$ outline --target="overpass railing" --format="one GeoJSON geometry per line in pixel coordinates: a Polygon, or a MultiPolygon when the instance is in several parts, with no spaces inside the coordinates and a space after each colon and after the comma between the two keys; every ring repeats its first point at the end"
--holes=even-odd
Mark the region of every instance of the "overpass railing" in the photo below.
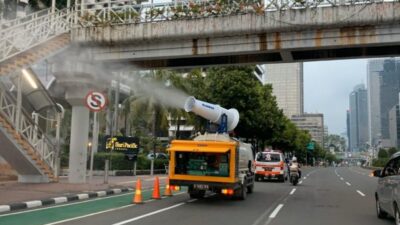
{"type": "Polygon", "coordinates": [[[116,24],[139,23],[162,21],[168,20],[191,19],[208,17],[213,16],[220,16],[251,13],[263,14],[269,11],[290,10],[325,7],[335,7],[343,5],[356,5],[389,2],[385,0],[268,0],[264,1],[256,0],[215,0],[211,1],[207,0],[182,1],[178,1],[158,3],[143,3],[139,4],[134,0],[104,0],[97,2],[77,5],[75,9],[76,13],[77,21],[80,26],[100,26],[116,24]]]}
{"type": "Polygon", "coordinates": [[[0,21],[0,62],[8,59],[48,40],[61,34],[69,32],[72,26],[101,26],[117,24],[137,23],[141,23],[171,20],[189,19],[228,15],[252,13],[263,14],[270,11],[326,7],[334,7],[342,5],[369,4],[374,3],[389,2],[386,0],[268,0],[264,1],[258,0],[195,0],[191,1],[187,0],[179,0],[154,4],[148,3],[139,3],[135,0],[97,0],[97,2],[87,3],[83,0],[72,9],[55,10],[47,9],[29,15],[25,17],[9,21],[0,21]]]}

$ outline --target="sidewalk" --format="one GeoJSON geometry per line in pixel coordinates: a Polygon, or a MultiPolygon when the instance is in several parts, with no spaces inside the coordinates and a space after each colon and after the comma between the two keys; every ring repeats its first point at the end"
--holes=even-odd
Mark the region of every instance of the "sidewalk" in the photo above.
{"type": "MultiPolygon", "coordinates": [[[[104,184],[104,180],[103,176],[94,176],[91,182],[88,178],[86,184],[69,184],[67,177],[60,177],[60,181],[57,183],[49,183],[33,184],[19,183],[15,181],[8,181],[0,182],[0,205],[7,205],[11,204],[44,199],[54,198],[62,196],[67,196],[76,194],[96,192],[97,191],[104,191],[118,188],[123,189],[129,188],[133,189],[139,177],[142,181],[142,188],[145,189],[152,188],[154,179],[154,176],[145,175],[141,176],[108,176],[108,184],[104,184]]],[[[159,175],[161,185],[165,184],[166,175],[159,175]]]]}

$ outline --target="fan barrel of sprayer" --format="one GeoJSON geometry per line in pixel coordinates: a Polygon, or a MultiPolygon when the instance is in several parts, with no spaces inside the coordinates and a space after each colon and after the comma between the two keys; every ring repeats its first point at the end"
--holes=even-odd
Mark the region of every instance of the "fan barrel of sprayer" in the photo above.
{"type": "Polygon", "coordinates": [[[186,112],[192,112],[214,123],[219,124],[221,123],[221,115],[226,114],[228,119],[227,126],[228,131],[230,131],[234,129],[237,125],[239,121],[239,113],[236,109],[232,108],[228,110],[218,105],[213,104],[206,102],[198,100],[195,97],[191,96],[186,99],[185,103],[184,108],[186,112]]]}

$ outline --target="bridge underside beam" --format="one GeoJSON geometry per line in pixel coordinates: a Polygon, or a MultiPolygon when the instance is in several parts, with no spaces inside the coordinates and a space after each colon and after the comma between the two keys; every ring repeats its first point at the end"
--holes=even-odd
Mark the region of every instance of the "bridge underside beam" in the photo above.
{"type": "Polygon", "coordinates": [[[143,42],[136,42],[117,45],[101,45],[96,47],[92,46],[86,47],[82,45],[76,45],[75,49],[87,51],[85,55],[92,60],[107,63],[122,62],[144,68],[191,67],[212,65],[266,63],[295,62],[368,57],[380,57],[395,56],[400,54],[400,25],[385,25],[383,26],[371,26],[349,27],[333,29],[322,29],[291,32],[275,32],[252,35],[233,36],[210,38],[203,38],[180,40],[168,40],[164,41],[158,40],[143,42]]]}

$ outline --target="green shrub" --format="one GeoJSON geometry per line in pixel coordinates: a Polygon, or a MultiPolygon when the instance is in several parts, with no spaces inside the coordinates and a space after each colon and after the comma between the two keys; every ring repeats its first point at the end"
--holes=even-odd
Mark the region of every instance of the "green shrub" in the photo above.
{"type": "MultiPolygon", "coordinates": [[[[104,170],[105,159],[107,159],[111,160],[111,166],[110,170],[132,170],[133,168],[133,161],[129,161],[129,160],[125,158],[125,154],[121,153],[112,153],[100,152],[95,154],[94,159],[94,167],[93,165],[94,170],[104,170]]],[[[144,155],[139,155],[137,159],[137,170],[148,170],[150,169],[151,161],[144,155]]],[[[165,168],[165,164],[169,164],[167,159],[156,159],[154,165],[155,169],[163,169],[165,168]]]]}
{"type": "Polygon", "coordinates": [[[384,167],[389,160],[389,158],[380,158],[378,159],[374,159],[372,163],[372,166],[377,167],[384,167]]]}
{"type": "Polygon", "coordinates": [[[389,157],[388,152],[384,149],[380,149],[378,153],[378,158],[381,159],[385,159],[389,157]]]}

